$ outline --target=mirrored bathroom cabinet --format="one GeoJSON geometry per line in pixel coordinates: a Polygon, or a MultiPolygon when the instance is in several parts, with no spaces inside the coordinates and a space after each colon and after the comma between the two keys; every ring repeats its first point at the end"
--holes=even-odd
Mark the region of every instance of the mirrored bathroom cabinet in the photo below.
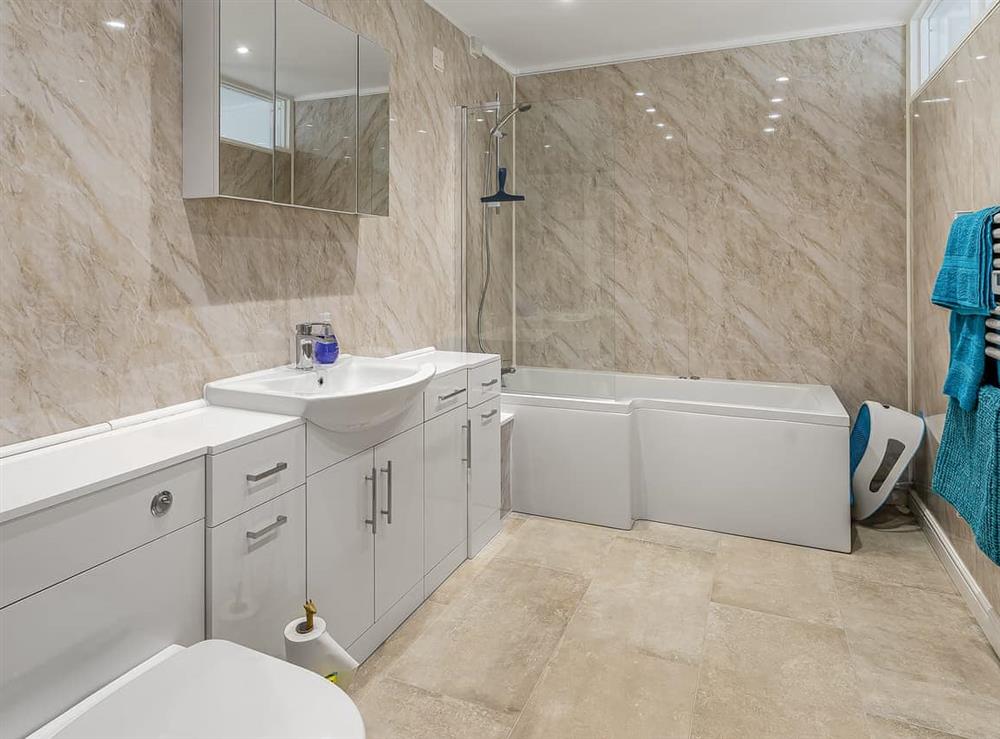
{"type": "Polygon", "coordinates": [[[183,11],[183,196],[188,199],[224,197],[353,214],[388,216],[390,64],[386,50],[298,0],[184,0],[183,11]]]}

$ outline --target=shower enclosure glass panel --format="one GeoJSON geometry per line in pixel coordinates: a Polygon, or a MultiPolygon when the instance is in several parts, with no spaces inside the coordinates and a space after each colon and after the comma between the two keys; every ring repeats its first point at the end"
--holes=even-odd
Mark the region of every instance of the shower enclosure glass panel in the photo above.
{"type": "Polygon", "coordinates": [[[499,150],[499,166],[508,168],[507,190],[516,190],[513,174],[514,133],[517,121],[509,120],[498,137],[491,134],[491,129],[514,109],[509,105],[465,108],[465,195],[464,200],[466,345],[469,351],[500,354],[504,367],[514,363],[513,312],[513,242],[515,209],[524,203],[487,207],[480,201],[481,197],[495,193],[497,188],[497,154],[499,150]]]}
{"type": "MultiPolygon", "coordinates": [[[[616,192],[612,181],[614,156],[610,125],[603,111],[593,101],[568,99],[518,104],[521,110],[502,127],[500,138],[490,133],[514,108],[508,105],[465,109],[465,170],[464,217],[466,300],[466,344],[469,350],[500,353],[504,366],[594,370],[593,385],[584,394],[590,397],[613,397],[615,384],[605,372],[616,370],[614,282],[615,278],[616,192]],[[520,202],[485,208],[480,199],[497,191],[496,146],[499,150],[499,166],[508,168],[506,191],[526,197],[520,202]]],[[[519,392],[545,392],[531,384],[545,373],[506,374],[504,385],[519,392]]]]}

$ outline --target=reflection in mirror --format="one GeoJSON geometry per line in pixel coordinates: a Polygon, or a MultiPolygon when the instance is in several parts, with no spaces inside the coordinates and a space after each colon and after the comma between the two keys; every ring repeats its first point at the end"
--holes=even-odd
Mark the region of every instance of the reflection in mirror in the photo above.
{"type": "Polygon", "coordinates": [[[358,155],[358,210],[362,213],[387,216],[389,209],[389,142],[390,100],[389,96],[390,68],[388,52],[367,39],[359,37],[358,155]]]}
{"type": "Polygon", "coordinates": [[[276,165],[274,184],[275,200],[304,206],[350,212],[357,211],[356,147],[357,137],[357,37],[355,33],[297,0],[278,0],[276,11],[276,60],[275,83],[278,100],[288,100],[285,112],[277,117],[290,133],[291,162],[288,174],[276,165]]]}
{"type": "Polygon", "coordinates": [[[274,134],[278,133],[278,151],[282,148],[282,133],[272,130],[272,113],[275,103],[273,91],[274,7],[270,0],[221,0],[220,6],[219,173],[219,194],[235,197],[272,200],[274,134]]]}

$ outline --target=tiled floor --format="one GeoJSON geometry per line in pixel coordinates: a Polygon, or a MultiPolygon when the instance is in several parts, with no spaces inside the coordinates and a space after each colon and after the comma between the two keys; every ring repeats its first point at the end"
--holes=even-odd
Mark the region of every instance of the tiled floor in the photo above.
{"type": "Polygon", "coordinates": [[[370,738],[610,737],[887,738],[1000,737],[1000,664],[921,533],[859,529],[854,554],[844,555],[645,522],[626,532],[512,514],[501,533],[479,557],[464,564],[360,669],[351,691],[364,716],[370,738]]]}

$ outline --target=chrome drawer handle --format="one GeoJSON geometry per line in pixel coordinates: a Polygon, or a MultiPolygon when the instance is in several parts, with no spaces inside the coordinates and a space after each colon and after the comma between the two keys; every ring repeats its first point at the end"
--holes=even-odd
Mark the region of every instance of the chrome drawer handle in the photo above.
{"type": "Polygon", "coordinates": [[[364,519],[364,524],[371,526],[373,535],[377,533],[377,525],[378,519],[377,512],[377,472],[374,465],[371,470],[371,475],[365,475],[365,481],[371,483],[371,519],[364,519]]]}
{"type": "Polygon", "coordinates": [[[471,419],[461,426],[466,433],[466,456],[461,460],[467,464],[467,469],[471,469],[472,465],[472,434],[471,419]]]}
{"type": "Polygon", "coordinates": [[[259,473],[246,475],[246,480],[250,482],[257,482],[287,469],[288,466],[286,462],[277,462],[274,467],[259,473]]]}
{"type": "Polygon", "coordinates": [[[286,515],[278,515],[274,522],[257,531],[250,531],[246,532],[246,537],[251,540],[255,540],[268,534],[275,530],[279,527],[287,523],[288,519],[286,515]]]}
{"type": "Polygon", "coordinates": [[[155,517],[160,517],[166,514],[172,505],[173,499],[172,492],[164,490],[154,495],[150,504],[150,512],[155,517]]]}
{"type": "Polygon", "coordinates": [[[485,414],[481,414],[481,419],[484,421],[488,420],[497,415],[499,411],[498,409],[495,409],[490,412],[485,414]]]}
{"type": "Polygon", "coordinates": [[[450,393],[438,396],[439,401],[445,401],[457,396],[461,394],[466,392],[466,388],[459,388],[450,393]]]}
{"type": "Polygon", "coordinates": [[[498,383],[500,381],[499,380],[495,378],[491,380],[490,381],[481,383],[482,387],[487,388],[485,387],[490,387],[498,383]]]}
{"type": "Polygon", "coordinates": [[[387,509],[381,510],[381,513],[387,517],[386,524],[392,524],[392,510],[393,506],[392,501],[392,460],[387,461],[387,466],[380,469],[387,474],[387,509]]]}

